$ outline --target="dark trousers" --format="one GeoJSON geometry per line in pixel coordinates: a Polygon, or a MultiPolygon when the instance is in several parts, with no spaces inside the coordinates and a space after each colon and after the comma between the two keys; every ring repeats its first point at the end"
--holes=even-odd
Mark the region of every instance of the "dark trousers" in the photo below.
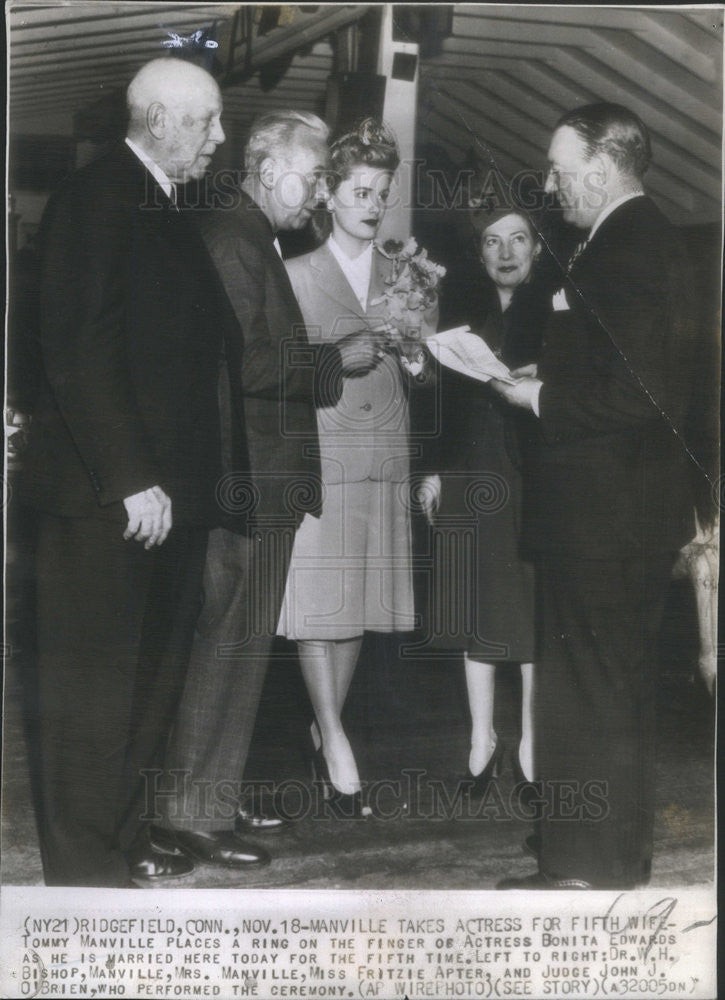
{"type": "Polygon", "coordinates": [[[196,627],[186,683],[166,761],[165,773],[159,781],[156,806],[168,826],[200,832],[233,828],[248,753],[270,652],[274,641],[294,533],[294,528],[258,531],[249,537],[220,528],[211,530],[204,574],[203,607],[196,627]]]}
{"type": "Polygon", "coordinates": [[[201,577],[207,534],[205,529],[174,529],[162,546],[146,551],[140,543],[122,540],[123,524],[98,520],[40,516],[38,525],[37,558],[38,663],[41,729],[41,800],[40,839],[46,885],[123,886],[129,883],[125,852],[139,840],[143,829],[146,769],[158,768],[181,691],[194,622],[199,609],[201,577]]]}
{"type": "Polygon", "coordinates": [[[536,695],[537,769],[543,784],[546,804],[542,826],[541,870],[550,876],[580,878],[602,887],[627,888],[648,879],[652,855],[655,790],[655,706],[657,663],[657,642],[673,560],[671,553],[616,561],[560,557],[547,554],[540,561],[541,641],[536,695]]]}

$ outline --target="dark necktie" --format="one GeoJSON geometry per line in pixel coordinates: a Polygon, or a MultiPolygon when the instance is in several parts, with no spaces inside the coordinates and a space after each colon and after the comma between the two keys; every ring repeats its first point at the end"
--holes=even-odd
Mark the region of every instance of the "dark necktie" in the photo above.
{"type": "Polygon", "coordinates": [[[568,262],[566,271],[567,275],[570,273],[574,264],[586,247],[588,243],[588,239],[582,239],[577,245],[570,257],[568,262]]]}

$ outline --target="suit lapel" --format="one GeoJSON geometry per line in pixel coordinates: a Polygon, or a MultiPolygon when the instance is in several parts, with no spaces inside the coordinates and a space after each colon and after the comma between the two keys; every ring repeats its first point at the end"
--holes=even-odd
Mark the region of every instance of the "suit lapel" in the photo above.
{"type": "Polygon", "coordinates": [[[260,252],[266,258],[268,265],[277,278],[277,287],[286,304],[291,315],[295,317],[295,328],[302,329],[302,317],[298,302],[291,285],[284,262],[280,256],[274,244],[274,233],[266,216],[260,207],[245,192],[241,192],[242,198],[239,211],[245,213],[246,224],[251,223],[256,232],[254,241],[260,252]]]}
{"type": "Polygon", "coordinates": [[[375,306],[371,305],[384,294],[387,288],[386,280],[389,276],[391,269],[390,261],[374,246],[373,251],[371,274],[371,278],[368,295],[367,306],[367,310],[368,314],[379,315],[385,311],[382,302],[375,306]]]}
{"type": "Polygon", "coordinates": [[[122,143],[119,149],[119,161],[124,167],[134,186],[137,207],[142,211],[159,216],[160,213],[166,214],[172,211],[175,216],[179,214],[175,206],[151,172],[146,166],[126,144],[122,143]]]}
{"type": "Polygon", "coordinates": [[[317,272],[319,289],[327,296],[345,307],[348,312],[365,319],[365,313],[334,256],[325,244],[311,254],[310,263],[313,269],[317,272]]]}
{"type": "Polygon", "coordinates": [[[649,200],[646,195],[638,195],[617,206],[611,214],[607,216],[591,238],[585,244],[583,248],[576,256],[570,268],[569,274],[576,274],[582,269],[587,269],[592,260],[596,260],[598,254],[606,252],[611,245],[617,246],[620,241],[618,230],[627,223],[631,213],[640,212],[649,200]]]}

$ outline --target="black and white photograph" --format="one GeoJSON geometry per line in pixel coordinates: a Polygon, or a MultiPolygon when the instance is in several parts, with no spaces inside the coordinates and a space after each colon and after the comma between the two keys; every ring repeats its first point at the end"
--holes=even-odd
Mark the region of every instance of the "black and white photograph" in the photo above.
{"type": "Polygon", "coordinates": [[[723,245],[723,5],[202,3],[11,0],[7,5],[5,456],[3,475],[5,559],[0,986],[1,997],[317,998],[717,997],[716,787],[721,369],[723,245]]]}

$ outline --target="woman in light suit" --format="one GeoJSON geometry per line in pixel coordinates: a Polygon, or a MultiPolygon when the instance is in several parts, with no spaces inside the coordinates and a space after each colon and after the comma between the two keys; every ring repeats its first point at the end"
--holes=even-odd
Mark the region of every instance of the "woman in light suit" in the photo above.
{"type": "MultiPolygon", "coordinates": [[[[361,816],[365,813],[355,758],[341,721],[341,714],[366,629],[383,632],[410,631],[414,626],[408,493],[409,453],[408,379],[396,354],[382,352],[375,366],[364,374],[345,378],[341,399],[335,407],[317,409],[324,489],[322,518],[306,517],[296,534],[278,632],[298,642],[300,663],[315,714],[311,731],[317,775],[324,780],[327,797],[340,814],[361,816]]],[[[331,147],[331,185],[326,222],[329,236],[319,249],[287,263],[289,274],[311,341],[336,341],[366,326],[379,329],[385,321],[381,298],[393,265],[372,243],[383,218],[389,188],[400,159],[393,136],[369,118],[358,129],[338,139],[331,147]]]]}

